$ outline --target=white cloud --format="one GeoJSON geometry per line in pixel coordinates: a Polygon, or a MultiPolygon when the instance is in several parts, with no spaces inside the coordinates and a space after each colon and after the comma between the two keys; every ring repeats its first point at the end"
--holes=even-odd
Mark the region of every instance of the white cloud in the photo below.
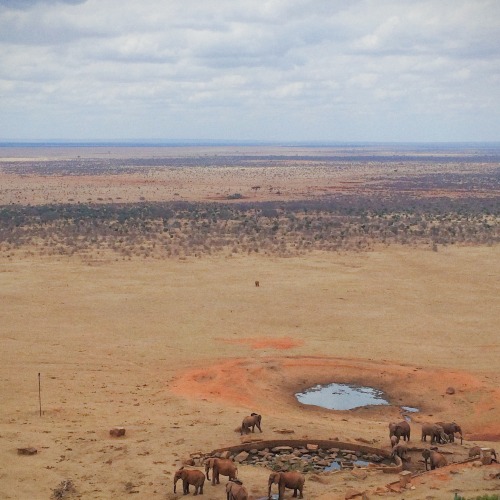
{"type": "Polygon", "coordinates": [[[500,98],[500,58],[497,47],[500,36],[500,2],[493,0],[355,0],[269,0],[258,2],[247,0],[104,0],[71,1],[27,0],[19,2],[0,0],[0,127],[4,138],[68,137],[77,138],[143,137],[264,138],[340,140],[445,139],[465,140],[469,138],[498,139],[499,130],[485,125],[499,120],[500,98]],[[369,116],[378,121],[377,130],[362,121],[369,116]],[[415,116],[429,116],[428,121],[417,121],[422,130],[415,128],[415,116]],[[442,135],[448,121],[455,136],[442,135]],[[413,136],[401,137],[402,129],[413,136]]]}

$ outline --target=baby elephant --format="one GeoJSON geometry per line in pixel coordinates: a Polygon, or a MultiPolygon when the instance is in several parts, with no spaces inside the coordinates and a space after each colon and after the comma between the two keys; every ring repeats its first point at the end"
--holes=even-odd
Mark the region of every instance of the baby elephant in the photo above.
{"type": "Polygon", "coordinates": [[[250,427],[253,433],[256,425],[258,429],[262,434],[261,423],[262,418],[261,415],[255,413],[251,413],[251,415],[244,418],[241,427],[240,435],[250,433],[250,427]]]}
{"type": "Polygon", "coordinates": [[[176,485],[179,479],[182,479],[183,485],[183,495],[189,494],[189,485],[193,485],[195,488],[194,495],[203,494],[203,487],[205,479],[203,472],[195,469],[185,469],[182,467],[174,474],[174,493],[176,493],[176,485]]]}
{"type": "Polygon", "coordinates": [[[395,445],[392,450],[391,457],[394,459],[397,455],[403,461],[409,461],[410,459],[409,455],[408,454],[408,448],[406,444],[407,443],[402,442],[400,443],[395,445]]]}
{"type": "Polygon", "coordinates": [[[235,464],[232,460],[228,459],[224,459],[213,457],[207,459],[205,463],[205,471],[207,480],[210,480],[209,473],[210,469],[212,469],[212,485],[220,484],[219,475],[228,476],[229,480],[237,478],[237,468],[235,464]]]}
{"type": "Polygon", "coordinates": [[[246,489],[242,484],[240,480],[235,479],[229,481],[226,486],[227,500],[248,500],[248,493],[246,489]]]}
{"type": "Polygon", "coordinates": [[[290,472],[274,472],[270,474],[268,482],[268,498],[271,499],[271,488],[273,484],[278,484],[278,500],[284,500],[285,488],[292,489],[294,490],[293,497],[297,497],[298,491],[300,494],[299,498],[303,498],[303,489],[305,478],[303,474],[296,471],[290,472]]]}
{"type": "Polygon", "coordinates": [[[429,459],[431,470],[449,465],[446,459],[441,453],[434,450],[425,449],[422,453],[423,459],[424,457],[426,471],[428,471],[427,462],[429,459]]]}

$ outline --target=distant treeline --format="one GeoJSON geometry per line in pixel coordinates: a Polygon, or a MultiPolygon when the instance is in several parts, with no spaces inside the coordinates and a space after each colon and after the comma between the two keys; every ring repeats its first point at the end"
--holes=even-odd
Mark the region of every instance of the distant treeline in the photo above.
{"type": "Polygon", "coordinates": [[[0,207],[0,252],[8,255],[21,251],[38,254],[83,255],[105,252],[114,252],[118,258],[159,258],[197,256],[224,253],[228,254],[255,253],[284,256],[300,255],[312,250],[335,251],[368,250],[376,244],[425,245],[437,249],[438,245],[491,245],[500,242],[500,204],[498,198],[415,198],[401,195],[378,198],[345,195],[322,200],[251,203],[203,203],[181,202],[124,204],[58,204],[38,206],[24,206],[12,205],[0,207]]]}

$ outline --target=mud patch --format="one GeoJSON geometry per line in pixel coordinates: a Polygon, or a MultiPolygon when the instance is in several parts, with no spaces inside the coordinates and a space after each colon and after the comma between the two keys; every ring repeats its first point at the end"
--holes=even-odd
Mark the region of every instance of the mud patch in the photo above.
{"type": "MultiPolygon", "coordinates": [[[[500,392],[489,381],[481,380],[470,372],[439,369],[428,369],[407,365],[398,365],[393,363],[341,358],[290,356],[279,358],[269,356],[249,359],[245,358],[224,360],[214,365],[187,370],[174,380],[170,387],[173,393],[190,398],[214,400],[231,407],[239,408],[258,409],[260,413],[274,414],[277,407],[289,414],[301,414],[305,411],[316,412],[332,412],[320,408],[306,407],[297,402],[294,395],[316,384],[328,384],[332,379],[340,383],[354,383],[361,386],[377,386],[394,402],[410,405],[414,408],[420,408],[421,412],[412,414],[414,423],[419,424],[430,419],[450,418],[461,423],[465,439],[485,437],[495,441],[500,440],[500,392]],[[448,397],[444,391],[450,386],[457,388],[457,394],[448,397]],[[487,406],[495,409],[491,411],[477,411],[487,406]]],[[[392,406],[365,407],[338,413],[342,416],[349,414],[372,420],[388,419],[396,409],[392,406]]]]}
{"type": "Polygon", "coordinates": [[[266,338],[255,338],[233,339],[219,339],[226,343],[235,344],[246,345],[253,349],[269,349],[286,350],[302,346],[304,342],[299,340],[294,339],[285,337],[272,339],[266,338]]]}

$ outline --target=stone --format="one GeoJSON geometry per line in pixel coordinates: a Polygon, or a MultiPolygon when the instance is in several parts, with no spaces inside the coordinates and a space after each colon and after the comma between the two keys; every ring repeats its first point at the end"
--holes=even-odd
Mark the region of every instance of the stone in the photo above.
{"type": "Polygon", "coordinates": [[[26,448],[19,448],[17,449],[17,453],[20,455],[33,455],[37,454],[37,449],[33,447],[28,447],[26,448]]]}
{"type": "Polygon", "coordinates": [[[277,453],[291,453],[293,450],[293,448],[289,446],[280,446],[272,448],[272,452],[277,453]]]}
{"type": "Polygon", "coordinates": [[[125,435],[125,428],[123,427],[115,427],[109,431],[109,434],[114,437],[120,437],[125,435]]]}
{"type": "Polygon", "coordinates": [[[242,451],[234,457],[235,462],[241,463],[247,459],[249,455],[250,454],[244,451],[242,451]]]}
{"type": "Polygon", "coordinates": [[[187,458],[182,461],[183,466],[184,465],[189,466],[194,466],[195,464],[195,460],[192,458],[187,458]]]}
{"type": "Polygon", "coordinates": [[[472,464],[473,467],[479,467],[483,466],[483,463],[479,460],[475,461],[472,464]]]}
{"type": "Polygon", "coordinates": [[[319,447],[317,444],[307,444],[306,447],[307,450],[310,451],[317,451],[319,447]]]}
{"type": "Polygon", "coordinates": [[[401,493],[401,486],[398,484],[390,484],[386,486],[389,490],[390,491],[397,493],[401,493]]]}
{"type": "Polygon", "coordinates": [[[348,500],[356,497],[360,497],[363,495],[364,491],[356,490],[358,489],[350,488],[345,494],[345,500],[348,500]]]}
{"type": "Polygon", "coordinates": [[[353,469],[350,474],[360,480],[363,480],[367,478],[368,474],[366,470],[362,469],[353,469]]]}
{"type": "Polygon", "coordinates": [[[453,387],[448,387],[446,390],[446,394],[451,395],[455,394],[456,391],[455,390],[453,387]]]}
{"type": "Polygon", "coordinates": [[[224,451],[220,453],[220,458],[222,458],[226,459],[230,458],[231,454],[231,452],[229,451],[224,451]]]}
{"type": "Polygon", "coordinates": [[[403,471],[399,473],[399,485],[403,488],[405,488],[411,484],[411,479],[412,475],[410,471],[403,471]]]}

